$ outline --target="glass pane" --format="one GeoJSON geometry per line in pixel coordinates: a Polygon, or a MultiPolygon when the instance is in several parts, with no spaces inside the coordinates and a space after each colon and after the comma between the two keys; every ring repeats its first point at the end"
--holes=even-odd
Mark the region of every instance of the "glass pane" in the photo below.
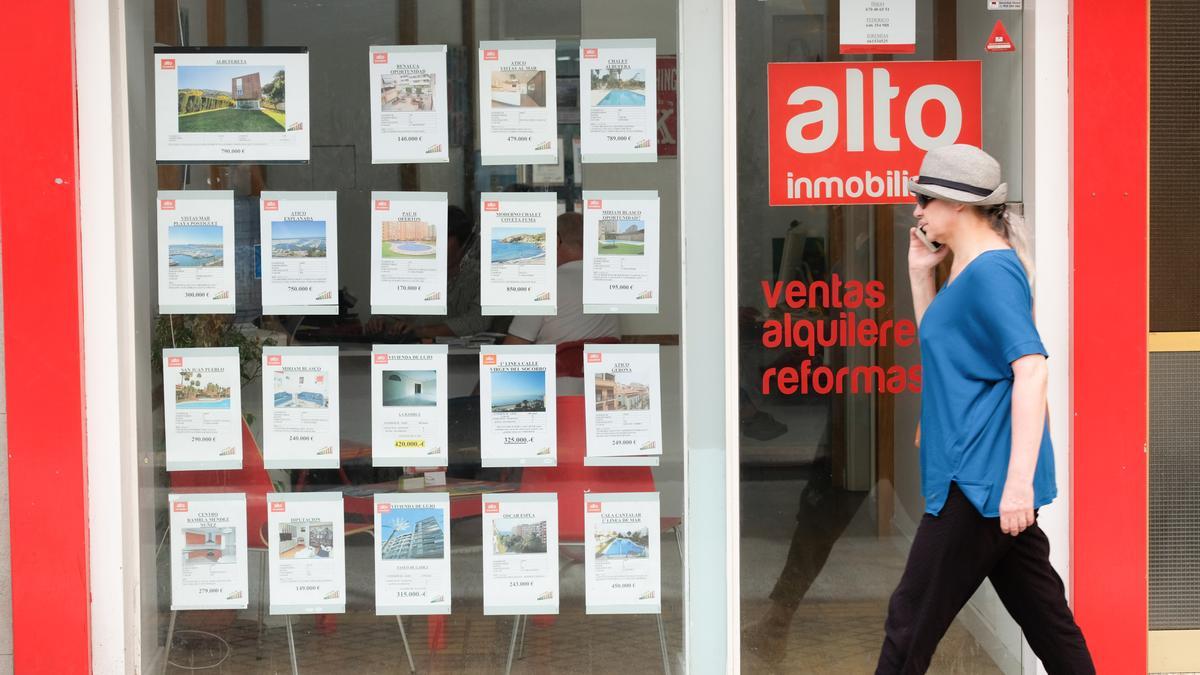
{"type": "MultiPolygon", "coordinates": [[[[678,18],[676,0],[579,1],[521,0],[286,0],[132,0],[127,9],[137,234],[134,249],[141,340],[142,552],[143,669],[176,672],[212,667],[211,672],[268,673],[287,672],[295,658],[302,672],[399,672],[413,664],[421,672],[501,672],[511,660],[516,671],[601,672],[631,661],[650,671],[682,662],[683,570],[682,549],[683,477],[680,372],[679,168],[673,151],[644,164],[580,163],[580,51],[582,39],[654,38],[661,81],[674,76],[678,18]],[[558,317],[572,305],[577,325],[559,334],[536,333],[535,342],[556,345],[549,358],[557,364],[557,467],[483,466],[481,452],[480,345],[507,337],[513,317],[484,314],[480,307],[481,194],[549,192],[558,214],[582,212],[584,190],[657,190],[660,210],[658,312],[585,315],[580,299],[564,289],[558,317]],[[310,161],[272,164],[161,164],[155,159],[155,47],[307,48],[310,161]],[[448,198],[448,315],[371,314],[372,191],[445,192],[448,198]],[[236,274],[236,314],[159,313],[156,190],[186,191],[186,196],[232,190],[232,264],[236,274]],[[659,347],[661,457],[644,465],[585,466],[583,341],[659,347]],[[559,164],[485,166],[480,155],[477,73],[480,41],[552,40],[557,80],[523,79],[520,107],[537,106],[551,86],[556,96],[559,164]],[[373,164],[370,103],[408,112],[426,107],[427,82],[408,80],[371,93],[368,75],[369,45],[447,45],[448,163],[373,164]],[[560,596],[556,615],[484,614],[484,548],[496,555],[541,553],[549,539],[547,517],[489,530],[481,495],[554,494],[560,550],[549,552],[560,596]],[[196,503],[168,506],[168,494],[246,494],[248,609],[172,609],[172,567],[200,575],[205,567],[237,563],[236,530],[200,522],[185,530],[181,553],[172,539],[172,515],[195,512],[196,503]],[[449,419],[446,487],[425,484],[440,469],[372,466],[372,384],[381,386],[383,405],[418,410],[445,395],[449,419]],[[226,409],[240,396],[243,468],[166,467],[167,400],[199,412],[226,409]],[[376,613],[376,539],[386,559],[436,559],[448,539],[451,582],[449,614],[392,616],[376,613]],[[334,314],[263,313],[262,277],[270,259],[331,257],[336,243],[338,281],[334,314]],[[661,563],[660,613],[585,612],[585,559],[603,559],[617,566],[653,550],[661,563]],[[339,435],[324,454],[334,461],[325,468],[271,468],[262,456],[267,416],[325,410],[336,397],[339,435]],[[340,554],[346,574],[345,613],[294,613],[290,620],[269,608],[282,600],[266,582],[270,568],[297,560],[333,560],[340,554]],[[269,210],[265,193],[280,191],[335,191],[336,237],[300,228],[272,231],[273,242],[260,242],[260,214],[269,210]],[[658,493],[658,514],[649,530],[613,528],[601,551],[584,533],[585,493],[658,493]],[[448,344],[445,379],[412,367],[374,383],[373,345],[448,344]],[[233,348],[241,378],[230,386],[210,383],[199,366],[185,377],[164,364],[164,350],[198,347],[233,348]],[[270,369],[273,349],[300,346],[336,347],[336,378],[270,369]],[[266,494],[343,495],[342,514],[271,525],[270,514],[295,507],[266,494]],[[449,496],[447,514],[433,508],[375,527],[377,493],[449,496]]],[[[180,91],[179,114],[192,127],[235,124],[253,142],[255,133],[291,129],[288,94],[301,88],[280,66],[254,75],[233,71],[180,91]]],[[[382,235],[395,255],[419,256],[438,245],[425,229],[401,219],[382,235]]],[[[491,414],[545,412],[545,380],[539,394],[524,389],[512,400],[492,399],[491,414]]],[[[170,254],[177,266],[222,268],[202,242],[178,249],[172,240],[170,254]]],[[[645,392],[616,379],[613,406],[645,407],[645,392]]],[[[559,219],[558,279],[578,257],[562,241],[570,222],[559,219]]],[[[641,96],[636,76],[607,83],[627,102],[641,96]]],[[[629,256],[643,240],[627,224],[612,236],[629,256]]]]}
{"type": "MultiPolygon", "coordinates": [[[[983,60],[983,147],[1002,161],[1011,201],[1021,202],[1021,24],[1018,12],[988,12],[983,2],[943,0],[916,3],[916,53],[878,56],[839,54],[839,3],[737,0],[739,302],[740,340],[742,665],[746,672],[873,672],[880,651],[888,600],[901,576],[911,539],[923,511],[915,438],[920,407],[919,383],[913,383],[913,369],[921,363],[917,346],[878,345],[865,347],[842,338],[830,346],[764,346],[770,323],[840,325],[849,332],[861,321],[914,320],[907,270],[907,229],[913,224],[912,205],[768,206],[767,64],[777,62],[983,60]],[[763,288],[795,281],[843,299],[850,285],[881,282],[886,302],[877,307],[818,300],[818,307],[770,306],[763,288]],[[992,55],[983,50],[997,19],[1002,19],[1019,51],[992,55]],[[899,393],[890,394],[866,385],[882,372],[899,381],[899,393]],[[796,375],[789,385],[780,372],[796,375]]],[[[945,634],[931,672],[1019,672],[1021,634],[986,584],[945,634]]],[[[812,154],[812,176],[837,173],[812,154]]],[[[867,81],[864,105],[870,110],[872,82],[867,81]]],[[[862,133],[869,150],[874,131],[869,125],[862,133]]]]}

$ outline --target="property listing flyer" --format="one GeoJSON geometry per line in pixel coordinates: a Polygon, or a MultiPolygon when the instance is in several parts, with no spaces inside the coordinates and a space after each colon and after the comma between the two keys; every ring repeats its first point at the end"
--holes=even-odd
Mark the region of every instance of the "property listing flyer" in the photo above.
{"type": "Polygon", "coordinates": [[[652,39],[584,40],[580,41],[580,113],[582,162],[657,162],[657,148],[656,41],[652,39]]]}
{"type": "Polygon", "coordinates": [[[314,314],[338,314],[337,217],[336,191],[281,192],[263,191],[260,200],[260,229],[262,257],[262,300],[264,315],[314,314]]]}
{"type": "Polygon", "coordinates": [[[169,494],[169,515],[171,562],[171,610],[244,609],[248,607],[248,582],[246,500],[244,493],[220,493],[216,494],[169,494]]]}
{"type": "Polygon", "coordinates": [[[309,160],[309,78],[307,49],[282,47],[256,48],[200,48],[156,47],[154,51],[156,160],[163,163],[244,163],[305,162],[309,160]]]}
{"type": "Polygon", "coordinates": [[[481,272],[481,302],[483,315],[507,315],[526,314],[553,315],[557,310],[557,233],[555,221],[557,214],[557,201],[555,193],[485,193],[481,193],[481,263],[484,267],[481,272]]]}
{"type": "Polygon", "coordinates": [[[237,469],[242,468],[241,375],[238,348],[165,348],[163,352],[163,380],[166,454],[167,471],[237,469]]]}
{"type": "Polygon", "coordinates": [[[448,162],[448,115],[446,45],[414,45],[410,46],[373,46],[369,47],[370,69],[370,100],[372,143],[372,164],[448,162]]]}
{"type": "Polygon", "coordinates": [[[263,347],[263,451],[265,468],[271,469],[338,468],[340,461],[338,350],[337,346],[323,347],[268,347],[263,347]]]}
{"type": "Polygon", "coordinates": [[[270,608],[271,615],[292,614],[341,613],[345,612],[346,596],[343,497],[339,492],[307,492],[303,493],[267,493],[270,608]]]}
{"type": "Polygon", "coordinates": [[[235,312],[234,225],[234,192],[226,190],[215,191],[158,191],[157,198],[158,273],[159,314],[231,314],[235,312]]]}
{"type": "Polygon", "coordinates": [[[659,285],[659,199],[657,191],[585,191],[584,196],[584,269],[583,300],[585,313],[656,313],[658,309],[659,285]]]}
{"type": "Polygon", "coordinates": [[[486,494],[482,496],[484,615],[519,615],[558,614],[559,606],[557,493],[516,493],[512,494],[486,494]]]}
{"type": "Polygon", "coordinates": [[[656,614],[661,612],[660,506],[659,493],[620,493],[612,494],[586,493],[584,508],[586,614],[626,614],[641,613],[656,614]]]}
{"type": "Polygon", "coordinates": [[[481,418],[480,448],[482,467],[538,466],[555,466],[557,462],[556,436],[556,345],[508,345],[504,346],[485,346],[481,348],[479,381],[481,418]]]}
{"type": "Polygon", "coordinates": [[[655,344],[585,345],[584,372],[586,444],[588,457],[620,457],[661,455],[661,395],[659,361],[659,346],[655,344]]]}
{"type": "Polygon", "coordinates": [[[883,2],[876,0],[839,0],[840,24],[839,30],[840,54],[915,54],[916,0],[890,0],[883,2]]]}
{"type": "Polygon", "coordinates": [[[371,314],[424,314],[445,315],[447,308],[447,192],[372,192],[371,314]]]}
{"type": "Polygon", "coordinates": [[[451,578],[449,497],[448,493],[412,494],[377,494],[374,498],[376,613],[380,615],[417,614],[449,614],[451,610],[451,578]]]}
{"type": "Polygon", "coordinates": [[[448,462],[448,443],[447,400],[448,382],[448,345],[410,345],[400,346],[374,345],[372,351],[371,381],[372,401],[372,466],[403,467],[447,466],[448,462]]]}
{"type": "Polygon", "coordinates": [[[529,40],[525,41],[481,41],[479,51],[479,128],[482,165],[556,163],[557,159],[556,50],[554,40],[529,40]]]}

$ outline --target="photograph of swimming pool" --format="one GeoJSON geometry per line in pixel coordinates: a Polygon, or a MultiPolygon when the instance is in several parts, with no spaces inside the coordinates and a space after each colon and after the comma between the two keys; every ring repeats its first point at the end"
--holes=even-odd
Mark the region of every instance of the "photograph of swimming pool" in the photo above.
{"type": "Polygon", "coordinates": [[[544,108],[546,104],[546,70],[511,70],[509,71],[496,71],[491,73],[491,108],[544,108]]]}
{"type": "Polygon", "coordinates": [[[546,375],[544,370],[523,371],[493,370],[491,374],[491,407],[493,413],[522,412],[545,412],[546,375]]]}
{"type": "Polygon", "coordinates": [[[644,527],[638,530],[621,532],[597,530],[595,534],[595,558],[600,559],[644,559],[649,557],[649,529],[644,527]]]}
{"type": "Polygon", "coordinates": [[[322,220],[306,220],[302,221],[271,221],[271,256],[277,258],[295,257],[322,258],[326,257],[326,222],[322,220]]]}
{"type": "Polygon", "coordinates": [[[603,255],[643,255],[645,251],[645,221],[636,219],[607,219],[599,221],[598,234],[598,254],[603,255]]]}
{"type": "Polygon", "coordinates": [[[168,228],[168,255],[170,267],[223,267],[223,231],[221,226],[213,225],[174,225],[168,228]]]}
{"type": "Polygon", "coordinates": [[[395,221],[383,221],[381,231],[381,256],[386,259],[436,259],[436,227],[432,224],[421,221],[397,220],[395,221]]]}
{"type": "Polygon", "coordinates": [[[314,368],[300,371],[284,370],[276,370],[273,377],[274,389],[273,402],[274,408],[329,408],[329,402],[327,394],[328,378],[323,368],[314,368]]]}
{"type": "Polygon", "coordinates": [[[221,381],[225,378],[223,373],[206,372],[190,369],[181,369],[178,374],[179,379],[175,386],[176,409],[229,409],[231,405],[231,388],[221,381]]]}
{"type": "Polygon", "coordinates": [[[595,107],[644,107],[646,103],[646,79],[645,68],[605,68],[603,69],[592,69],[590,73],[591,85],[590,89],[591,105],[595,107]]]}
{"type": "Polygon", "coordinates": [[[503,527],[508,529],[502,529],[501,520],[493,520],[493,554],[502,555],[535,554],[547,552],[547,520],[531,520],[527,521],[517,520],[503,523],[503,527]]]}
{"type": "Polygon", "coordinates": [[[545,265],[546,230],[538,228],[525,228],[499,227],[492,230],[491,241],[491,262],[492,266],[523,265],[545,265]]]}
{"type": "Polygon", "coordinates": [[[380,375],[382,380],[382,405],[386,407],[422,407],[437,406],[437,379],[435,370],[382,370],[380,375]]]}

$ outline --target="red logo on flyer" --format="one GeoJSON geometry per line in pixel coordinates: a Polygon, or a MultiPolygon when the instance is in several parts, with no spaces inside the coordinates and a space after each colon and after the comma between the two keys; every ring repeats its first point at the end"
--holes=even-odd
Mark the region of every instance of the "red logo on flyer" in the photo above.
{"type": "Polygon", "coordinates": [[[602,509],[602,502],[587,502],[587,513],[600,513],[602,509]]]}
{"type": "Polygon", "coordinates": [[[378,353],[374,355],[374,363],[386,365],[389,361],[388,354],[384,353],[378,353]]]}
{"type": "Polygon", "coordinates": [[[172,199],[164,199],[160,201],[160,209],[165,211],[170,210],[175,210],[176,206],[176,200],[172,199]]]}
{"type": "Polygon", "coordinates": [[[378,503],[377,506],[377,513],[387,513],[391,511],[391,504],[387,503],[378,503]]]}
{"type": "Polygon", "coordinates": [[[598,352],[592,352],[587,354],[587,363],[600,363],[602,360],[602,353],[598,352]]]}
{"type": "Polygon", "coordinates": [[[494,49],[487,49],[483,51],[483,56],[484,60],[499,60],[498,50],[494,49]]]}
{"type": "Polygon", "coordinates": [[[587,202],[587,208],[593,210],[602,209],[602,199],[588,199],[587,202]]]}
{"type": "Polygon", "coordinates": [[[164,58],[160,60],[160,66],[162,70],[174,70],[176,67],[176,60],[173,58],[164,58]]]}
{"type": "Polygon", "coordinates": [[[267,366],[282,366],[282,355],[274,354],[276,355],[267,355],[267,366]]]}
{"type": "Polygon", "coordinates": [[[485,509],[485,513],[499,513],[500,509],[500,504],[497,502],[485,502],[484,505],[485,509]]]}
{"type": "Polygon", "coordinates": [[[180,512],[184,513],[188,512],[188,502],[184,501],[178,501],[173,504],[173,512],[180,512]]]}
{"type": "Polygon", "coordinates": [[[378,64],[387,64],[389,59],[388,58],[388,52],[376,52],[372,54],[373,59],[373,63],[378,64]]]}
{"type": "Polygon", "coordinates": [[[484,365],[497,365],[497,354],[483,354],[482,357],[484,365]]]}
{"type": "Polygon", "coordinates": [[[583,59],[598,59],[598,48],[583,48],[583,59]]]}
{"type": "Polygon", "coordinates": [[[279,208],[279,201],[276,199],[269,199],[263,201],[263,210],[268,211],[277,211],[279,208]]]}
{"type": "Polygon", "coordinates": [[[182,367],[183,363],[183,357],[179,356],[172,356],[168,358],[168,367],[182,367]]]}
{"type": "Polygon", "coordinates": [[[484,201],[484,211],[494,212],[499,211],[499,201],[484,201]]]}
{"type": "Polygon", "coordinates": [[[273,501],[270,505],[271,512],[277,513],[286,511],[286,502],[282,501],[273,501]]]}
{"type": "Polygon", "coordinates": [[[382,199],[378,199],[374,201],[375,205],[375,210],[385,211],[390,209],[390,200],[382,199]]]}

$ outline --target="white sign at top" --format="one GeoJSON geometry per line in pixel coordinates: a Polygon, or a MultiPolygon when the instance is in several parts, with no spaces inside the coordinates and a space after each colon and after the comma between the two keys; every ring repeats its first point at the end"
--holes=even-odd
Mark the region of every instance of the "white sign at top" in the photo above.
{"type": "Polygon", "coordinates": [[[987,10],[1023,10],[1023,5],[1022,0],[987,0],[987,10]]]}
{"type": "Polygon", "coordinates": [[[840,54],[915,54],[915,0],[840,0],[840,54]]]}

